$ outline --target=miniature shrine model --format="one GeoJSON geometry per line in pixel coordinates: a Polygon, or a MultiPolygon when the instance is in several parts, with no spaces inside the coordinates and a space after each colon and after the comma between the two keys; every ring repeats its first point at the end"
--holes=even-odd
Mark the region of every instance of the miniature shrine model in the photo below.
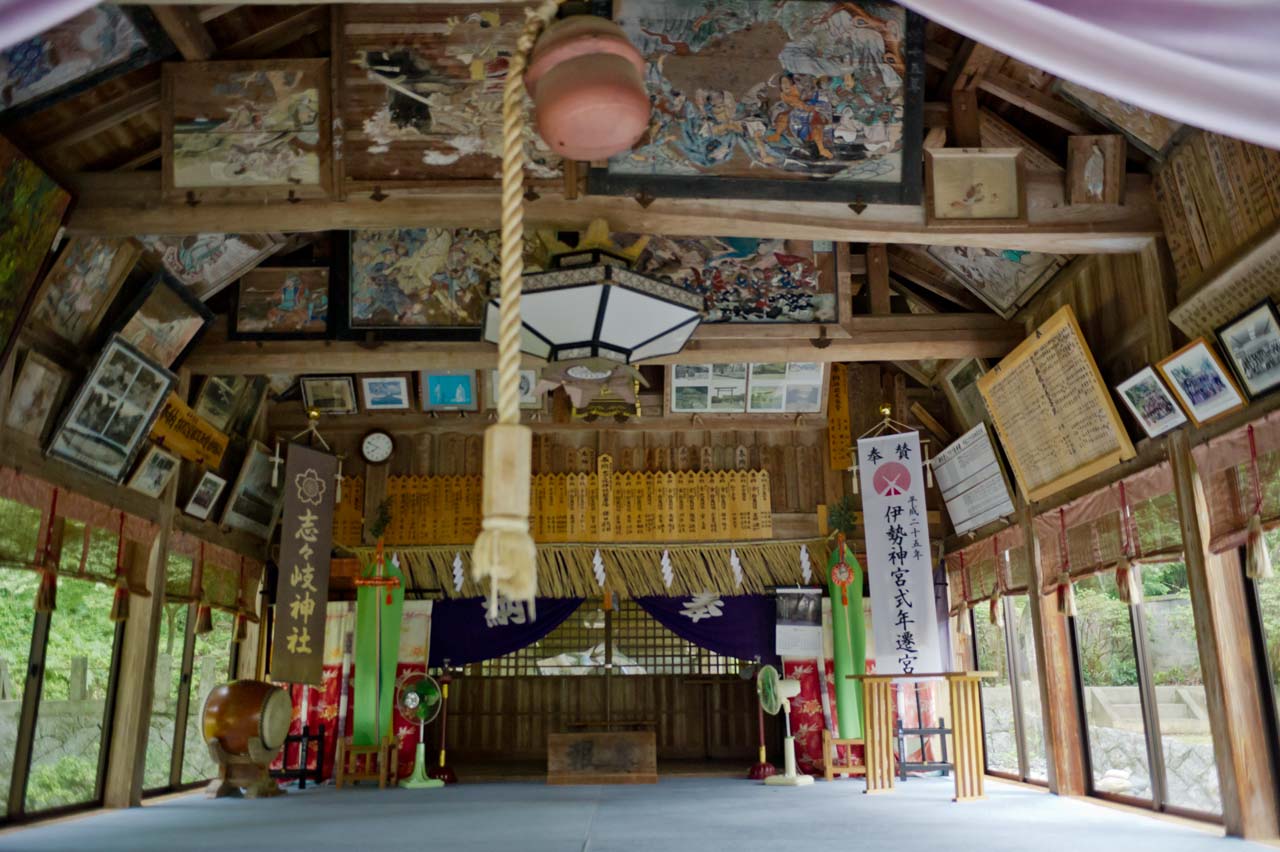
{"type": "Polygon", "coordinates": [[[202,3],[191,0],[0,0],[0,849],[362,848],[759,850],[785,848],[1203,850],[1280,836],[1280,259],[1280,6],[1239,0],[1078,4],[1048,0],[561,0],[202,3]]]}

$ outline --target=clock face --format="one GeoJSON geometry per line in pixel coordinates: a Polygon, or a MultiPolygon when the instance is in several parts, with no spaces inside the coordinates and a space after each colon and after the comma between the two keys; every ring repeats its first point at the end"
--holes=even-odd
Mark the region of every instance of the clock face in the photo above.
{"type": "Polygon", "coordinates": [[[393,439],[389,433],[382,431],[374,431],[365,436],[361,445],[361,455],[368,464],[380,464],[386,462],[391,457],[394,447],[393,439]]]}

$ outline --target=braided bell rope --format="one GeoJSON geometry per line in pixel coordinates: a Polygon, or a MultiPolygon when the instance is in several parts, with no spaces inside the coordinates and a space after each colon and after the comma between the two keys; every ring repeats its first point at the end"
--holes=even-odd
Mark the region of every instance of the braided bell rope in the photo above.
{"type": "Polygon", "coordinates": [[[503,122],[501,236],[499,308],[497,412],[499,424],[518,424],[520,420],[519,399],[520,395],[521,323],[520,307],[523,269],[525,88],[523,78],[536,39],[554,17],[562,0],[545,0],[536,9],[528,12],[529,17],[517,40],[515,50],[509,61],[502,102],[503,122]]]}

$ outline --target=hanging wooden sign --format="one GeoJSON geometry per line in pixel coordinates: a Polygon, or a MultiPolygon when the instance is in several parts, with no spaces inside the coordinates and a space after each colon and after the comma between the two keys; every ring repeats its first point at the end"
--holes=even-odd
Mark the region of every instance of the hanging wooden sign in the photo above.
{"type": "Polygon", "coordinates": [[[277,682],[320,684],[322,680],[326,602],[328,597],[334,514],[334,485],[338,462],[337,457],[292,443],[288,450],[284,477],[285,505],[282,526],[270,679],[277,682]]]}
{"type": "Polygon", "coordinates": [[[1032,503],[1136,455],[1069,304],[1060,309],[977,383],[1025,498],[1032,503]]]}
{"type": "Polygon", "coordinates": [[[848,369],[845,364],[831,364],[831,378],[827,416],[828,424],[828,441],[830,470],[847,471],[853,466],[852,453],[852,434],[847,374],[848,369]]]}
{"type": "Polygon", "coordinates": [[[185,404],[176,393],[171,393],[151,430],[151,438],[166,449],[182,458],[215,470],[219,467],[228,445],[228,436],[216,429],[185,404]]]}

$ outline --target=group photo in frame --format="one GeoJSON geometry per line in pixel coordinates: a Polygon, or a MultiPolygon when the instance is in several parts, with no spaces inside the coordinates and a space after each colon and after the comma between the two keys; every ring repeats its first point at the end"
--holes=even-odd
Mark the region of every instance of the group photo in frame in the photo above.
{"type": "Polygon", "coordinates": [[[1275,305],[1270,299],[1265,299],[1240,316],[1217,329],[1215,333],[1223,352],[1243,390],[1252,400],[1280,386],[1280,318],[1275,305]]]}
{"type": "Polygon", "coordinates": [[[1151,366],[1147,366],[1118,386],[1116,390],[1130,412],[1150,438],[1155,438],[1187,422],[1186,416],[1164,381],[1151,366]]]}
{"type": "Polygon", "coordinates": [[[1244,406],[1246,399],[1206,338],[1198,338],[1158,363],[1158,369],[1171,388],[1182,407],[1193,423],[1198,426],[1212,421],[1244,406]]]}

